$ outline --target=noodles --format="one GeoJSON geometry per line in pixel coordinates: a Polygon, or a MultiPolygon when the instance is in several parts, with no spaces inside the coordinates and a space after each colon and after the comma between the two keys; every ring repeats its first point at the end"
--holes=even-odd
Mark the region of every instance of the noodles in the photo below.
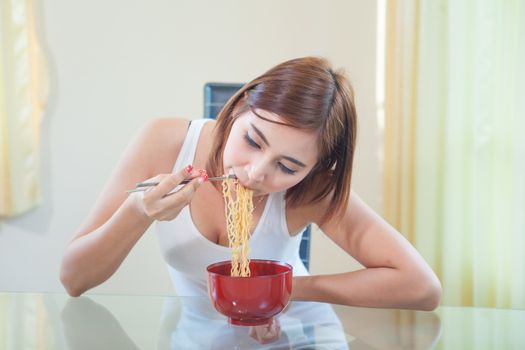
{"type": "Polygon", "coordinates": [[[242,277],[249,277],[250,273],[248,256],[249,250],[248,239],[249,241],[252,223],[253,201],[253,192],[245,188],[235,179],[222,180],[222,191],[225,202],[226,224],[227,234],[230,248],[232,248],[231,259],[231,276],[242,277]]]}

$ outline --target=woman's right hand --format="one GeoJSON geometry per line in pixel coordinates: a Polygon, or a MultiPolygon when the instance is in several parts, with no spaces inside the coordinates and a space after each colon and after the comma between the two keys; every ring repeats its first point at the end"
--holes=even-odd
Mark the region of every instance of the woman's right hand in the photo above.
{"type": "Polygon", "coordinates": [[[186,205],[190,203],[198,187],[207,180],[207,176],[204,170],[197,171],[193,169],[191,165],[189,165],[175,174],[161,174],[147,180],[147,182],[158,182],[160,183],[156,186],[143,192],[143,196],[135,195],[137,208],[152,220],[167,221],[174,219],[186,205]],[[192,180],[175,192],[171,192],[185,179],[192,180]]]}

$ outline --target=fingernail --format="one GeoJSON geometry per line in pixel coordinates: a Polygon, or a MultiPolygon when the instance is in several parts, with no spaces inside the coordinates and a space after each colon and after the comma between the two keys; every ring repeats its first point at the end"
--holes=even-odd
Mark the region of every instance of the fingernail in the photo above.
{"type": "Polygon", "coordinates": [[[200,176],[198,181],[200,182],[198,183],[202,183],[208,180],[208,175],[206,174],[202,174],[204,175],[200,176]]]}
{"type": "Polygon", "coordinates": [[[193,168],[194,167],[190,164],[191,165],[187,165],[185,168],[185,171],[189,174],[192,172],[193,168]]]}

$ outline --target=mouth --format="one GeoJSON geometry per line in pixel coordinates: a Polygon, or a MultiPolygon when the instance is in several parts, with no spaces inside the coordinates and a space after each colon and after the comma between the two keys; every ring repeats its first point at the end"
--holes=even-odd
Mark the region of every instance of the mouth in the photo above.
{"type": "Polygon", "coordinates": [[[255,193],[261,192],[259,190],[253,187],[249,180],[246,180],[246,178],[244,176],[240,175],[236,172],[235,171],[233,167],[230,167],[227,173],[229,174],[227,175],[233,175],[237,178],[237,182],[241,185],[247,189],[252,191],[255,193]]]}
{"type": "Polygon", "coordinates": [[[244,187],[249,190],[254,191],[254,189],[250,187],[250,186],[240,179],[238,177],[238,180],[239,184],[243,186],[244,187]]]}
{"type": "Polygon", "coordinates": [[[237,176],[237,180],[241,186],[245,187],[245,188],[254,192],[255,192],[259,191],[257,189],[252,187],[249,183],[238,177],[237,176]]]}
{"type": "Polygon", "coordinates": [[[231,167],[226,171],[225,172],[229,177],[234,176],[236,180],[236,182],[240,183],[242,186],[247,187],[245,184],[245,182],[242,178],[242,177],[238,175],[235,171],[233,167],[231,167]]]}

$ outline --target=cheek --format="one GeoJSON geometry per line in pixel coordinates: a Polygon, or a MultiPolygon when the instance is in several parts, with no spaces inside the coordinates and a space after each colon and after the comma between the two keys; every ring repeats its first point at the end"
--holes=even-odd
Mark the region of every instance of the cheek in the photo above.
{"type": "Polygon", "coordinates": [[[275,176],[268,189],[268,192],[279,192],[284,191],[294,186],[299,183],[303,180],[305,176],[300,177],[290,176],[282,174],[278,174],[280,175],[275,176]]]}
{"type": "Polygon", "coordinates": [[[225,146],[223,157],[223,165],[227,167],[232,166],[236,166],[241,165],[246,162],[247,153],[244,149],[244,145],[240,139],[235,137],[235,138],[230,137],[225,146]]]}

